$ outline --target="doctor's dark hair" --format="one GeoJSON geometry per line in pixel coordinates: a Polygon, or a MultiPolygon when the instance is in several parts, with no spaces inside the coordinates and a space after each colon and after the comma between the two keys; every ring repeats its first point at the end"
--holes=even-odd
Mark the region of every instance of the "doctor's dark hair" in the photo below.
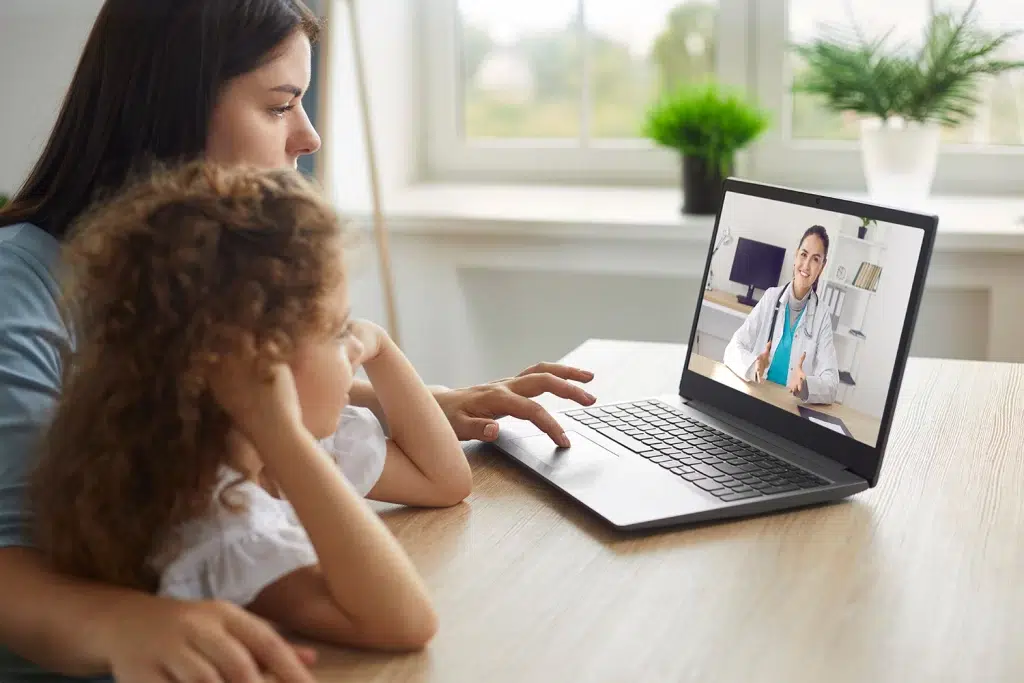
{"type": "Polygon", "coordinates": [[[798,245],[798,248],[803,245],[804,241],[810,236],[815,235],[823,242],[825,249],[825,257],[827,260],[830,243],[829,237],[825,228],[820,225],[813,225],[805,231],[798,245]]]}
{"type": "Polygon", "coordinates": [[[220,93],[230,81],[271,61],[284,41],[298,30],[315,43],[321,31],[321,23],[301,0],[106,0],[97,16],[45,148],[20,190],[0,213],[0,226],[26,221],[34,223],[59,240],[64,240],[71,224],[91,203],[111,195],[134,176],[141,176],[154,167],[201,158],[206,146],[211,116],[220,93]]]}
{"type": "MultiPolygon", "coordinates": [[[[820,225],[813,225],[805,231],[798,245],[798,250],[809,236],[817,236],[823,243],[825,250],[825,260],[827,262],[830,245],[829,237],[825,228],[820,225]]],[[[816,279],[812,286],[812,290],[817,294],[817,286],[818,282],[816,279]]]]}

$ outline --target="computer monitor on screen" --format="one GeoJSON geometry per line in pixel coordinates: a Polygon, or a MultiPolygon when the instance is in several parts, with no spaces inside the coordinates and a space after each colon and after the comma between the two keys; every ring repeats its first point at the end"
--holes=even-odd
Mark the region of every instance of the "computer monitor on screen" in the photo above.
{"type": "Polygon", "coordinates": [[[748,287],[747,296],[737,295],[737,301],[742,304],[752,306],[756,305],[757,301],[754,297],[755,289],[765,290],[778,285],[786,252],[785,248],[751,239],[740,237],[737,241],[735,253],[729,280],[748,287]]]}

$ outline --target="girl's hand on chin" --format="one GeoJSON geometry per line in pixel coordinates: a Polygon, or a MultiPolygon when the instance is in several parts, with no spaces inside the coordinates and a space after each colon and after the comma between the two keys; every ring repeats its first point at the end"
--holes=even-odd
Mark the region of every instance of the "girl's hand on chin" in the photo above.
{"type": "Polygon", "coordinates": [[[293,373],[286,363],[278,363],[263,371],[252,360],[226,359],[221,364],[211,383],[211,389],[215,399],[230,417],[236,429],[254,445],[261,443],[263,437],[302,426],[302,415],[293,373]]]}

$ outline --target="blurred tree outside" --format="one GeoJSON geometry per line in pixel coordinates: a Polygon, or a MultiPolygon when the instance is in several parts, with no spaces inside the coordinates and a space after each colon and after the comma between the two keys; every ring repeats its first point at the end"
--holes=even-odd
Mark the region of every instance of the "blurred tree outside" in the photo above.
{"type": "MultiPolygon", "coordinates": [[[[576,18],[571,16],[560,29],[527,33],[506,44],[499,44],[484,29],[465,22],[462,28],[463,110],[463,132],[467,139],[550,139],[575,145],[584,136],[600,140],[638,138],[645,110],[661,93],[714,76],[716,62],[715,55],[717,4],[712,0],[684,0],[665,15],[664,27],[646,53],[639,54],[623,41],[596,31],[588,31],[585,44],[581,41],[576,18]],[[583,63],[589,64],[589,102],[583,104],[583,63]],[[587,106],[588,131],[581,131],[581,106],[587,106]]],[[[994,144],[1024,144],[1024,74],[1009,74],[988,85],[978,122],[943,132],[946,142],[978,142],[994,144]]],[[[803,140],[856,140],[860,133],[856,117],[830,112],[811,96],[798,93],[787,102],[790,136],[803,140]]],[[[798,71],[802,66],[790,55],[788,65],[789,74],[798,71]]]]}
{"type": "MultiPolygon", "coordinates": [[[[524,35],[511,45],[499,46],[480,28],[467,23],[463,28],[464,123],[468,138],[580,138],[583,77],[582,48],[575,21],[568,21],[563,30],[524,35]],[[530,74],[528,92],[512,94],[522,82],[520,71],[530,74]]],[[[590,124],[587,134],[592,138],[615,139],[639,138],[644,113],[666,85],[703,80],[713,73],[715,4],[704,0],[679,4],[666,18],[665,27],[647,54],[636,54],[622,41],[595,31],[588,32],[586,42],[590,100],[587,104],[590,124]]]]}
{"type": "Polygon", "coordinates": [[[688,2],[673,9],[667,18],[665,30],[657,39],[652,50],[651,59],[657,64],[661,89],[665,92],[672,92],[681,86],[700,82],[715,74],[715,30],[717,11],[716,5],[706,2],[688,2]]]}

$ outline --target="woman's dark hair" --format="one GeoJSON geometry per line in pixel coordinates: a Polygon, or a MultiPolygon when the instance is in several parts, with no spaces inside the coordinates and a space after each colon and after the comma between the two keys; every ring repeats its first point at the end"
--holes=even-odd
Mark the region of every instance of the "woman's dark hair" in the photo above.
{"type": "Polygon", "coordinates": [[[276,57],[275,51],[292,32],[303,31],[313,43],[322,29],[317,17],[299,0],[106,0],[92,29],[44,151],[11,203],[0,211],[0,226],[25,221],[34,223],[58,239],[64,239],[71,223],[93,202],[120,189],[132,176],[147,172],[153,163],[172,164],[199,158],[205,149],[212,111],[225,84],[276,57]]]}
{"type": "MultiPolygon", "coordinates": [[[[799,243],[798,248],[803,245],[804,241],[810,236],[817,236],[823,243],[825,251],[825,260],[827,260],[830,243],[829,237],[825,228],[820,225],[813,225],[805,231],[799,243]]],[[[812,290],[817,294],[817,286],[818,282],[816,279],[812,286],[812,290]]]]}
{"type": "Polygon", "coordinates": [[[799,243],[798,247],[801,246],[808,237],[813,235],[818,237],[823,243],[825,250],[825,258],[827,258],[830,242],[826,229],[820,225],[813,225],[805,231],[799,243]]]}

